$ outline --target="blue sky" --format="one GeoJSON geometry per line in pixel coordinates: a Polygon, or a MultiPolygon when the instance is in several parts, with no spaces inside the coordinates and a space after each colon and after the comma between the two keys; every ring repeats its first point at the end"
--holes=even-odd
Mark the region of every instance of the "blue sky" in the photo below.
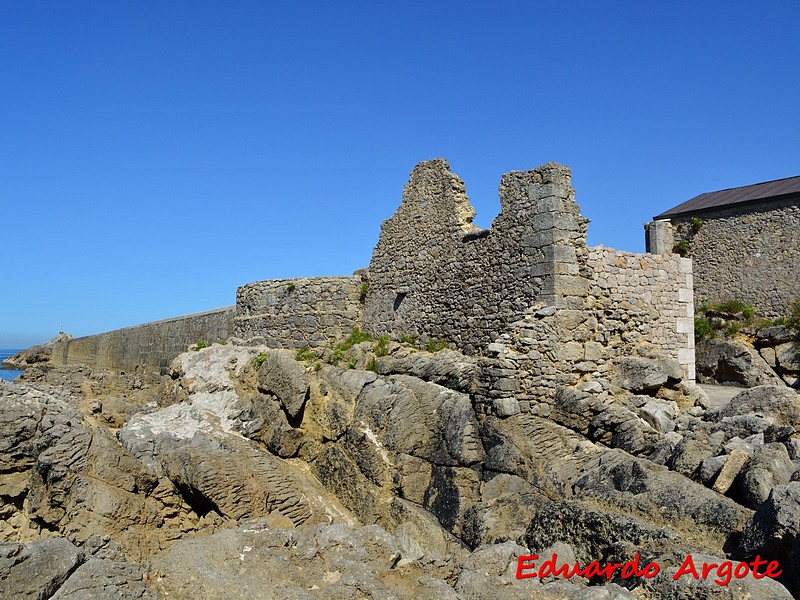
{"type": "Polygon", "coordinates": [[[82,335],[235,303],[235,287],[251,281],[284,277],[348,274],[367,265],[382,222],[395,211],[410,170],[419,161],[442,156],[465,181],[480,226],[487,227],[500,208],[496,190],[503,172],[529,169],[552,160],[571,166],[577,201],[591,221],[589,243],[643,252],[642,224],[658,213],[703,192],[800,174],[800,63],[797,44],[798,2],[341,2],[1,2],[0,9],[0,215],[3,262],[0,281],[0,347],[21,347],[47,340],[61,329],[82,335]]]}

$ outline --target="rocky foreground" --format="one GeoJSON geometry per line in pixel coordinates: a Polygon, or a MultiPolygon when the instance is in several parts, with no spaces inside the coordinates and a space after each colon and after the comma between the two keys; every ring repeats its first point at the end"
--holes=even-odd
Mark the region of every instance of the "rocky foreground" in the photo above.
{"type": "Polygon", "coordinates": [[[0,540],[0,598],[116,599],[153,598],[475,598],[674,598],[800,598],[797,557],[800,550],[800,395],[788,388],[763,386],[743,391],[726,406],[710,411],[701,390],[680,381],[680,369],[671,361],[639,357],[619,359],[608,378],[560,390],[549,414],[536,416],[500,402],[494,415],[477,414],[472,399],[480,366],[474,360],[450,349],[432,354],[390,342],[379,349],[367,341],[333,360],[286,351],[221,344],[180,355],[165,378],[92,372],[82,367],[27,371],[19,381],[0,384],[0,540]],[[542,574],[536,565],[555,555],[554,566],[582,570],[568,578],[542,574]],[[602,571],[606,564],[635,562],[657,568],[602,571]],[[763,576],[768,561],[777,561],[778,580],[763,576]],[[697,580],[687,569],[687,556],[698,571],[697,580]],[[754,559],[765,561],[754,577],[754,559]],[[734,572],[740,560],[752,565],[734,572]]]}

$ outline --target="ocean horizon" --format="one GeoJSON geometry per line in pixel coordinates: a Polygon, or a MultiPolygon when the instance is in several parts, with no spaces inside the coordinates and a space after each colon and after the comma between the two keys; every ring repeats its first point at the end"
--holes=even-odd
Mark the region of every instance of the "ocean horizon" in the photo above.
{"type": "Polygon", "coordinates": [[[21,351],[21,349],[0,349],[0,380],[12,381],[23,372],[20,370],[2,368],[2,362],[6,359],[21,351]]]}

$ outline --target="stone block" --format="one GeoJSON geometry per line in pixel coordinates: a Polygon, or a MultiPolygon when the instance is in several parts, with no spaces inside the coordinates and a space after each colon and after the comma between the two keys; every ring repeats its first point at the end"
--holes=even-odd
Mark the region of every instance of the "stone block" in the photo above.
{"type": "Polygon", "coordinates": [[[587,315],[584,311],[578,310],[561,309],[554,318],[557,324],[567,330],[572,330],[579,326],[583,322],[585,321],[587,315]]]}
{"type": "Polygon", "coordinates": [[[501,391],[508,392],[516,392],[518,389],[518,384],[516,380],[511,378],[501,378],[494,382],[494,389],[501,391]]]}
{"type": "Polygon", "coordinates": [[[530,222],[532,227],[536,230],[549,230],[574,231],[580,231],[580,227],[578,222],[574,216],[561,213],[552,213],[548,212],[535,215],[530,222]]]}
{"type": "Polygon", "coordinates": [[[544,248],[544,254],[545,260],[567,263],[574,263],[578,260],[574,246],[567,245],[563,244],[557,244],[544,248]]]}
{"type": "Polygon", "coordinates": [[[758,351],[770,367],[775,368],[777,365],[776,356],[776,352],[774,348],[768,347],[764,347],[758,351]]]}
{"type": "Polygon", "coordinates": [[[512,416],[520,412],[520,406],[518,401],[513,398],[498,398],[493,401],[493,406],[495,413],[498,417],[504,418],[512,416]]]}
{"type": "Polygon", "coordinates": [[[792,371],[800,371],[800,349],[795,342],[788,342],[775,347],[776,359],[778,364],[781,368],[792,371]]]}
{"type": "Polygon", "coordinates": [[[535,187],[535,193],[539,198],[536,206],[542,206],[542,210],[551,210],[562,211],[568,209],[564,199],[569,197],[571,190],[569,179],[559,175],[555,181],[548,182],[535,187]],[[557,203],[551,202],[547,202],[554,199],[557,203]],[[549,208],[554,205],[556,208],[549,208]]]}
{"type": "Polygon", "coordinates": [[[556,237],[552,231],[537,231],[532,233],[528,233],[521,237],[521,245],[531,248],[545,248],[555,243],[556,241],[556,237]]]}
{"type": "Polygon", "coordinates": [[[565,296],[585,296],[589,294],[590,288],[589,281],[579,276],[563,275],[555,278],[553,285],[554,294],[565,296]]]}
{"type": "Polygon", "coordinates": [[[496,342],[494,342],[489,344],[487,348],[487,352],[491,354],[504,354],[508,352],[508,348],[503,344],[496,342]]]}
{"type": "Polygon", "coordinates": [[[589,341],[584,344],[584,359],[588,361],[600,361],[603,357],[603,346],[597,342],[589,341]]]}
{"type": "Polygon", "coordinates": [[[716,492],[723,494],[728,491],[736,478],[750,458],[751,453],[742,448],[737,448],[732,450],[726,462],[722,467],[712,488],[716,492]]]}
{"type": "Polygon", "coordinates": [[[577,362],[582,360],[584,355],[584,350],[583,345],[577,342],[569,342],[562,345],[558,350],[558,354],[559,360],[577,362]]]}
{"type": "Polygon", "coordinates": [[[694,320],[687,317],[681,317],[677,319],[676,327],[676,331],[679,333],[694,334],[694,320]]]}
{"type": "Polygon", "coordinates": [[[538,188],[537,191],[540,196],[536,203],[536,211],[540,213],[550,212],[557,213],[564,212],[565,207],[563,198],[566,195],[564,186],[559,186],[552,184],[547,184],[538,188]]]}
{"type": "Polygon", "coordinates": [[[679,364],[684,365],[694,364],[695,360],[695,353],[694,349],[686,348],[679,348],[677,354],[677,359],[679,364]]]}

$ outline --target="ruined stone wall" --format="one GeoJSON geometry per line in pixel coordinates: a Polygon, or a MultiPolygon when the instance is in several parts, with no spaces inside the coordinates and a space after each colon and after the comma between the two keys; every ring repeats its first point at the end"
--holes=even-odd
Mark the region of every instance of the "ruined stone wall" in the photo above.
{"type": "Polygon", "coordinates": [[[800,296],[800,201],[796,198],[792,200],[778,200],[756,205],[734,206],[672,219],[676,244],[685,239],[690,247],[689,255],[694,259],[695,294],[698,304],[736,299],[752,305],[764,316],[785,316],[790,301],[800,296]],[[699,227],[692,224],[692,216],[698,216],[703,220],[699,227]]]}
{"type": "Polygon", "coordinates": [[[357,327],[373,333],[444,341],[459,350],[486,358],[482,398],[504,398],[514,394],[551,397],[559,386],[573,386],[589,375],[601,378],[615,357],[627,354],[662,353],[680,361],[688,377],[693,378],[692,274],[690,261],[673,256],[636,255],[586,246],[587,223],[575,201],[568,168],[551,163],[530,171],[504,174],[499,189],[501,210],[487,231],[472,225],[474,214],[462,183],[442,158],[420,163],[413,170],[397,212],[384,223],[368,271],[349,276],[259,281],[237,289],[235,314],[229,309],[131,328],[72,341],[61,350],[62,361],[126,369],[142,365],[164,369],[172,358],[198,339],[210,342],[231,336],[240,342],[280,348],[327,345],[344,338],[357,327]]]}
{"type": "Polygon", "coordinates": [[[601,247],[591,248],[588,263],[592,270],[592,285],[587,303],[598,319],[598,328],[595,341],[603,343],[615,356],[634,355],[643,344],[649,350],[677,360],[690,379],[694,379],[694,309],[692,260],[673,255],[667,256],[623,252],[601,247]]]}
{"type": "Polygon", "coordinates": [[[589,248],[586,266],[589,289],[583,297],[583,308],[577,309],[536,303],[487,349],[479,398],[491,412],[489,405],[497,401],[514,399],[521,410],[547,416],[558,389],[590,382],[594,385],[607,385],[606,378],[616,359],[624,356],[665,357],[678,361],[687,379],[694,380],[694,341],[691,261],[675,255],[665,256],[621,252],[602,247],[589,248]]]}
{"type": "Polygon", "coordinates": [[[380,238],[369,267],[369,287],[364,314],[364,328],[376,334],[385,332],[441,340],[470,353],[482,353],[487,345],[522,315],[535,298],[554,304],[578,304],[587,287],[579,271],[586,258],[586,220],[580,215],[570,183],[570,170],[553,162],[531,171],[504,174],[500,186],[501,210],[489,230],[480,230],[471,223],[475,213],[466,195],[463,182],[449,170],[449,165],[443,158],[417,164],[404,191],[402,202],[395,214],[383,223],[380,238]]]}
{"type": "Polygon", "coordinates": [[[238,288],[236,298],[235,337],[252,344],[265,344],[274,348],[297,348],[324,344],[347,336],[356,326],[360,325],[365,283],[359,275],[345,277],[326,277],[270,280],[251,283],[238,288]]]}
{"type": "Polygon", "coordinates": [[[85,364],[94,369],[109,369],[129,372],[142,371],[164,373],[173,359],[179,354],[186,351],[189,346],[199,341],[209,344],[227,339],[232,333],[235,307],[231,306],[210,311],[158,321],[56,343],[54,347],[51,360],[56,365],[85,364]]]}

